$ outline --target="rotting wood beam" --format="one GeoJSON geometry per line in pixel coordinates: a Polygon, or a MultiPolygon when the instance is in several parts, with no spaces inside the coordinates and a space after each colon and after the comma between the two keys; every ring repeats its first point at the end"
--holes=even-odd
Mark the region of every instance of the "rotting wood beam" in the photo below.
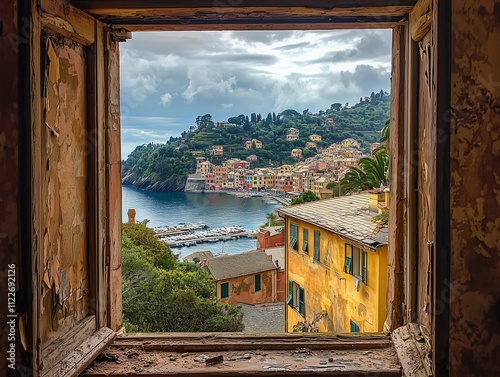
{"type": "Polygon", "coordinates": [[[129,19],[125,18],[105,17],[101,19],[103,22],[114,25],[115,24],[131,26],[140,25],[201,25],[265,25],[269,24],[273,25],[288,24],[308,24],[312,25],[317,24],[368,24],[387,23],[396,24],[402,20],[402,16],[393,16],[380,18],[371,16],[343,17],[316,16],[308,17],[288,17],[284,18],[259,16],[257,17],[240,17],[231,19],[221,18],[217,16],[213,16],[209,18],[181,17],[174,17],[162,18],[158,17],[138,18],[129,19]]]}
{"type": "Polygon", "coordinates": [[[219,24],[191,25],[176,24],[172,25],[164,25],[148,24],[142,25],[116,24],[113,26],[118,27],[125,28],[131,32],[154,31],[158,32],[161,31],[238,31],[255,30],[266,31],[289,30],[343,30],[366,29],[390,29],[395,27],[395,22],[361,23],[346,23],[342,24],[336,23],[295,23],[291,22],[284,24],[254,24],[250,25],[246,24],[229,24],[223,25],[219,24]]]}
{"type": "MultiPolygon", "coordinates": [[[[209,2],[202,0],[179,0],[175,1],[153,0],[73,0],[72,3],[79,8],[84,10],[101,9],[140,9],[163,8],[197,8],[228,7],[237,3],[224,0],[209,2]]],[[[400,6],[413,6],[417,0],[399,0],[395,6],[394,2],[386,0],[358,0],[354,1],[348,0],[320,0],[313,3],[300,0],[241,0],[237,2],[243,7],[259,7],[263,8],[274,7],[303,7],[323,9],[344,8],[350,9],[375,7],[390,8],[400,6]]]]}
{"type": "Polygon", "coordinates": [[[391,7],[373,7],[351,8],[336,8],[326,9],[310,7],[267,7],[263,8],[251,7],[216,6],[208,8],[133,8],[93,9],[87,9],[88,12],[97,17],[101,17],[106,16],[111,17],[134,18],[157,17],[170,17],[174,16],[183,17],[197,17],[201,18],[214,15],[220,18],[237,18],[243,15],[259,17],[291,17],[300,15],[303,16],[335,16],[339,17],[368,16],[374,17],[403,16],[408,15],[414,7],[400,5],[391,7]]]}

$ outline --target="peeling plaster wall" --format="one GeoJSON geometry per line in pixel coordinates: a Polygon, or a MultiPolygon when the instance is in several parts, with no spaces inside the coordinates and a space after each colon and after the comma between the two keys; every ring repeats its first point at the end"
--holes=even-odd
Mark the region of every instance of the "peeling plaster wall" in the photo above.
{"type": "MultiPolygon", "coordinates": [[[[500,2],[492,0],[464,0],[452,3],[451,86],[451,111],[449,115],[451,130],[451,277],[449,294],[450,300],[450,376],[477,375],[500,375],[500,258],[500,57],[500,2]]],[[[448,292],[443,292],[443,299],[447,299],[448,292]]]]}
{"type": "Polygon", "coordinates": [[[45,108],[45,125],[42,131],[42,169],[41,176],[42,198],[43,248],[41,257],[43,266],[41,294],[42,300],[40,309],[41,321],[40,329],[42,345],[46,345],[87,315],[89,282],[88,273],[88,167],[87,123],[86,62],[85,52],[82,46],[61,37],[50,36],[45,40],[48,60],[46,66],[46,96],[43,100],[45,108]]]}

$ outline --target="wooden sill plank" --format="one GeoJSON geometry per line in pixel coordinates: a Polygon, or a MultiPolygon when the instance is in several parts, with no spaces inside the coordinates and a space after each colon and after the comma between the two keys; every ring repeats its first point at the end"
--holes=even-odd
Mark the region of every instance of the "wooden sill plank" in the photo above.
{"type": "Polygon", "coordinates": [[[215,348],[220,351],[265,349],[266,350],[291,350],[300,347],[316,350],[334,350],[378,348],[390,347],[392,343],[389,336],[378,334],[367,335],[335,334],[316,333],[308,334],[247,334],[243,336],[239,333],[210,333],[206,334],[172,333],[162,333],[158,334],[135,334],[119,336],[114,343],[115,347],[132,348],[140,346],[146,351],[198,352],[209,351],[215,348]]]}
{"type": "Polygon", "coordinates": [[[329,376],[366,376],[371,375],[396,377],[401,375],[401,370],[397,355],[389,336],[384,334],[327,334],[323,333],[305,334],[265,334],[219,333],[200,334],[192,333],[170,333],[168,334],[134,334],[120,336],[83,373],[84,377],[111,376],[190,376],[194,375],[211,376],[296,376],[318,374],[329,376]],[[205,365],[205,359],[220,356],[224,359],[221,363],[213,365],[205,365]]]}
{"type": "Polygon", "coordinates": [[[42,377],[73,377],[79,374],[107,347],[112,343],[117,333],[106,327],[102,327],[71,352],[63,359],[46,372],[42,374],[42,377]]]}
{"type": "Polygon", "coordinates": [[[101,354],[99,358],[86,369],[82,376],[89,377],[106,376],[111,375],[115,377],[152,376],[231,376],[235,375],[242,376],[290,376],[318,374],[330,376],[381,376],[400,377],[401,371],[394,347],[365,349],[333,350],[315,350],[299,347],[288,350],[277,350],[271,351],[263,349],[222,351],[215,349],[209,352],[184,352],[148,351],[140,347],[129,349],[113,344],[101,354]],[[206,365],[204,360],[222,355],[223,360],[220,364],[206,365]]]}
{"type": "Polygon", "coordinates": [[[46,369],[50,369],[64,358],[71,350],[75,348],[91,336],[96,330],[96,320],[94,315],[90,315],[80,321],[73,327],[69,329],[66,333],[59,337],[43,349],[41,354],[44,366],[46,369]]]}

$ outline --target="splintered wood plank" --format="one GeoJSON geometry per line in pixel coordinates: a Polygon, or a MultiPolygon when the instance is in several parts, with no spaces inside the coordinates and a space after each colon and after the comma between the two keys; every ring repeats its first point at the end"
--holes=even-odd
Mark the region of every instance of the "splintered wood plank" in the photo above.
{"type": "Polygon", "coordinates": [[[416,42],[420,41],[427,33],[430,30],[433,16],[432,9],[432,0],[419,0],[412,11],[409,16],[409,23],[410,31],[412,39],[416,42]]]}
{"type": "Polygon", "coordinates": [[[297,376],[316,374],[331,376],[401,376],[401,370],[395,349],[387,336],[373,336],[371,348],[358,347],[356,340],[361,344],[369,341],[370,336],[353,337],[345,336],[317,336],[325,334],[312,334],[312,336],[296,336],[290,337],[286,334],[266,336],[251,336],[247,338],[247,334],[212,334],[211,338],[204,336],[197,336],[206,342],[205,351],[186,351],[189,342],[199,343],[195,336],[186,336],[180,334],[170,337],[152,337],[149,341],[144,335],[141,341],[132,337],[122,336],[103,352],[85,371],[82,376],[168,376],[200,375],[207,376],[286,376],[290,375],[297,376]],[[330,339],[334,343],[343,343],[349,339],[348,346],[342,349],[316,348],[307,342],[316,339],[330,339]],[[181,351],[162,350],[152,350],[148,347],[157,341],[174,344],[185,344],[181,351]],[[264,349],[266,339],[271,339],[282,346],[272,350],[264,349]],[[230,341],[232,348],[226,350],[221,348],[221,340],[230,341]],[[132,347],[125,346],[123,341],[128,339],[136,344],[132,347]],[[210,360],[218,360],[217,364],[210,364],[210,360]],[[242,349],[242,345],[251,347],[242,349]]]}
{"type": "Polygon", "coordinates": [[[429,358],[429,349],[425,340],[425,338],[420,332],[417,324],[413,323],[401,327],[393,331],[392,336],[395,348],[405,376],[408,377],[425,377],[432,376],[430,359],[429,358]]]}
{"type": "Polygon", "coordinates": [[[111,344],[117,334],[107,327],[103,327],[88,338],[56,365],[41,376],[44,377],[71,377],[76,376],[82,372],[103,350],[111,344]]]}
{"type": "Polygon", "coordinates": [[[95,39],[94,29],[95,19],[88,14],[68,4],[54,0],[42,0],[40,4],[41,9],[40,20],[43,26],[83,45],[87,46],[93,44],[95,39]]]}

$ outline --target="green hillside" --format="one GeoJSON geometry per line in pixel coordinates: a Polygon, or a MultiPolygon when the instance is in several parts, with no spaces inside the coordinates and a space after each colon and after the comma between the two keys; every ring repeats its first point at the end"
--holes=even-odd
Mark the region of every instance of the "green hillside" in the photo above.
{"type": "Polygon", "coordinates": [[[380,132],[389,116],[390,98],[388,93],[381,91],[371,95],[369,100],[362,100],[351,107],[336,102],[328,109],[312,115],[307,109],[300,113],[295,110],[289,109],[277,114],[269,113],[265,116],[253,113],[248,116],[242,114],[228,119],[229,125],[225,127],[216,127],[210,114],[196,117],[196,125],[185,131],[180,138],[172,138],[165,144],[151,144],[138,146],[123,163],[122,174],[124,184],[131,184],[137,187],[165,191],[175,191],[181,189],[183,181],[187,175],[195,172],[195,156],[191,153],[198,150],[213,163],[218,164],[229,158],[238,158],[243,159],[253,154],[259,157],[258,161],[251,167],[278,166],[284,163],[293,163],[298,161],[290,157],[290,151],[295,148],[303,149],[303,159],[316,155],[316,150],[305,150],[305,145],[310,135],[315,134],[322,136],[322,141],[317,143],[318,147],[327,147],[331,144],[351,137],[361,142],[364,148],[369,151],[370,144],[379,140],[380,132]],[[263,149],[245,149],[245,140],[259,139],[263,144],[263,149]],[[300,130],[300,139],[293,141],[286,141],[286,136],[290,127],[300,130]],[[224,156],[210,156],[208,150],[214,145],[224,146],[224,156]]]}

